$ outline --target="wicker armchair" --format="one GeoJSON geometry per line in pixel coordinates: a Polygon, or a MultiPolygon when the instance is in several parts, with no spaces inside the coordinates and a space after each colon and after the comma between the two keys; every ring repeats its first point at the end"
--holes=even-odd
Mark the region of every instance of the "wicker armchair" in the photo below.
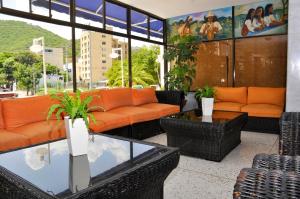
{"type": "Polygon", "coordinates": [[[280,137],[279,150],[279,154],[284,155],[289,155],[291,156],[300,155],[300,113],[298,112],[286,112],[284,113],[283,113],[281,118],[280,121],[280,137]]]}
{"type": "Polygon", "coordinates": [[[300,156],[286,156],[276,155],[258,154],[254,159],[252,168],[246,169],[241,170],[234,188],[233,199],[243,199],[258,198],[271,199],[296,198],[300,198],[300,156]]]}

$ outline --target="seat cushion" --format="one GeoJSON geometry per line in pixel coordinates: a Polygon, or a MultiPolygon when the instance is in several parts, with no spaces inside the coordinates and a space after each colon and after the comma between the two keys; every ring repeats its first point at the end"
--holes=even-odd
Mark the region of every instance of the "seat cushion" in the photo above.
{"type": "Polygon", "coordinates": [[[89,126],[90,130],[91,130],[96,133],[99,133],[117,128],[123,127],[131,124],[128,116],[121,114],[116,114],[108,112],[93,112],[93,114],[96,120],[96,123],[95,123],[91,121],[89,126]]]}
{"type": "Polygon", "coordinates": [[[3,111],[4,122],[6,129],[13,129],[19,127],[36,122],[44,121],[46,120],[49,109],[53,104],[57,103],[57,101],[52,99],[48,95],[46,96],[41,96],[24,98],[12,99],[7,99],[2,101],[2,105],[3,111]]]}
{"type": "Polygon", "coordinates": [[[231,102],[243,104],[247,104],[247,88],[245,87],[215,87],[216,93],[215,92],[215,97],[216,101],[221,102],[231,102]]]}
{"type": "Polygon", "coordinates": [[[144,89],[132,89],[133,105],[137,106],[140,105],[151,103],[157,103],[158,101],[156,95],[155,90],[151,88],[146,88],[144,89]]]}
{"type": "Polygon", "coordinates": [[[105,111],[108,111],[112,109],[124,106],[132,106],[132,93],[131,88],[116,88],[118,89],[100,90],[101,96],[101,98],[103,102],[103,107],[105,111]]]}
{"type": "Polygon", "coordinates": [[[268,104],[277,105],[283,107],[284,107],[285,101],[285,88],[277,88],[259,87],[249,87],[248,90],[248,104],[268,104]]]}
{"type": "Polygon", "coordinates": [[[20,148],[25,147],[30,145],[29,139],[22,135],[11,132],[4,130],[0,130],[0,151],[6,151],[20,148]]]}
{"type": "Polygon", "coordinates": [[[138,107],[150,109],[159,112],[161,118],[162,117],[170,115],[177,113],[181,112],[180,111],[180,107],[175,105],[164,104],[160,103],[151,103],[147,104],[141,105],[138,107]]]}
{"type": "Polygon", "coordinates": [[[51,121],[47,121],[37,122],[29,124],[13,129],[9,130],[11,131],[18,134],[22,135],[28,138],[30,142],[30,144],[37,144],[50,141],[51,140],[55,140],[63,138],[67,137],[66,136],[64,121],[63,120],[59,121],[55,120],[49,120],[51,121]]]}
{"type": "Polygon", "coordinates": [[[243,112],[247,112],[249,116],[258,117],[263,117],[276,118],[280,118],[283,111],[283,107],[275,105],[267,104],[250,104],[243,107],[242,107],[241,111],[243,112]]]}
{"type": "Polygon", "coordinates": [[[160,118],[160,114],[159,112],[148,108],[144,108],[131,106],[125,106],[127,107],[122,107],[108,111],[111,113],[119,114],[121,115],[128,116],[130,120],[130,124],[133,124],[141,122],[149,121],[153,120],[158,119],[160,118]]]}
{"type": "Polygon", "coordinates": [[[218,102],[214,103],[214,110],[225,111],[231,111],[240,112],[242,107],[246,105],[245,104],[230,102],[218,102]]]}

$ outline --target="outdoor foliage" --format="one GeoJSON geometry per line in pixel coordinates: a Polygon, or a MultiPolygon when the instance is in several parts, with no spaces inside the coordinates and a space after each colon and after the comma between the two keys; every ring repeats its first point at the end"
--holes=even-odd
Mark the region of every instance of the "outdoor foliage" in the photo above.
{"type": "MultiPolygon", "coordinates": [[[[154,46],[150,47],[143,46],[143,47],[132,50],[132,79],[133,85],[141,85],[145,87],[155,84],[159,84],[159,63],[156,61],[159,54],[159,48],[154,46]]],[[[105,75],[108,80],[108,85],[112,87],[118,87],[122,85],[122,71],[121,64],[120,60],[114,60],[111,68],[107,71],[105,75]]],[[[128,86],[129,81],[128,78],[129,77],[128,72],[128,62],[126,59],[123,64],[124,76],[124,80],[125,86],[128,86]]]]}
{"type": "Polygon", "coordinates": [[[195,97],[199,102],[201,99],[202,98],[214,98],[215,94],[215,89],[212,87],[206,86],[203,88],[198,89],[195,93],[195,97]]]}
{"type": "Polygon", "coordinates": [[[89,96],[84,99],[81,98],[81,93],[78,89],[75,95],[71,95],[66,92],[57,94],[51,94],[50,96],[54,99],[59,101],[59,103],[51,106],[48,113],[47,120],[49,120],[53,114],[54,115],[56,116],[57,120],[61,120],[63,114],[65,114],[71,118],[72,122],[73,124],[75,120],[76,119],[81,118],[84,120],[87,127],[89,126],[89,120],[92,120],[95,124],[96,122],[94,115],[89,111],[93,110],[101,108],[102,107],[88,107],[88,105],[92,102],[93,98],[92,96],[89,96]]]}
{"type": "Polygon", "coordinates": [[[173,44],[168,47],[167,51],[165,52],[164,57],[167,61],[171,62],[172,66],[169,72],[166,76],[166,81],[170,90],[183,90],[185,93],[189,91],[195,76],[195,63],[196,59],[195,54],[198,49],[199,41],[197,37],[191,36],[185,36],[181,37],[179,36],[175,36],[169,41],[173,44]]]}

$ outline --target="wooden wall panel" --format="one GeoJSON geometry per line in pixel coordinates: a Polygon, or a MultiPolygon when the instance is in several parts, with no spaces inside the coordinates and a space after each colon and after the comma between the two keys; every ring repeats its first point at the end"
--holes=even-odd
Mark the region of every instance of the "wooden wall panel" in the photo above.
{"type": "Polygon", "coordinates": [[[232,52],[232,48],[233,40],[223,40],[225,41],[205,42],[200,44],[199,49],[197,53],[196,74],[195,79],[193,83],[192,90],[194,90],[197,88],[202,87],[206,85],[213,86],[232,86],[233,81],[232,52]]]}
{"type": "Polygon", "coordinates": [[[235,86],[248,86],[271,87],[286,87],[287,56],[287,38],[286,34],[281,36],[258,37],[254,38],[240,39],[236,40],[236,48],[235,71],[235,86]]]}

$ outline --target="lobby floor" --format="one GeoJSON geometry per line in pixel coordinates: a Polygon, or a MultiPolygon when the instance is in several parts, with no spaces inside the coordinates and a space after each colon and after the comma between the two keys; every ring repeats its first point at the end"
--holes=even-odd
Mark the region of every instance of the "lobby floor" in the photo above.
{"type": "MultiPolygon", "coordinates": [[[[259,153],[278,153],[278,136],[276,135],[248,132],[242,132],[242,143],[232,151],[219,163],[191,157],[183,156],[180,157],[180,161],[178,166],[165,181],[164,196],[165,199],[228,199],[232,198],[232,194],[237,175],[242,168],[251,167],[254,156],[259,153]]],[[[164,145],[168,144],[166,134],[162,134],[145,140],[151,142],[158,143],[164,145]]]]}

